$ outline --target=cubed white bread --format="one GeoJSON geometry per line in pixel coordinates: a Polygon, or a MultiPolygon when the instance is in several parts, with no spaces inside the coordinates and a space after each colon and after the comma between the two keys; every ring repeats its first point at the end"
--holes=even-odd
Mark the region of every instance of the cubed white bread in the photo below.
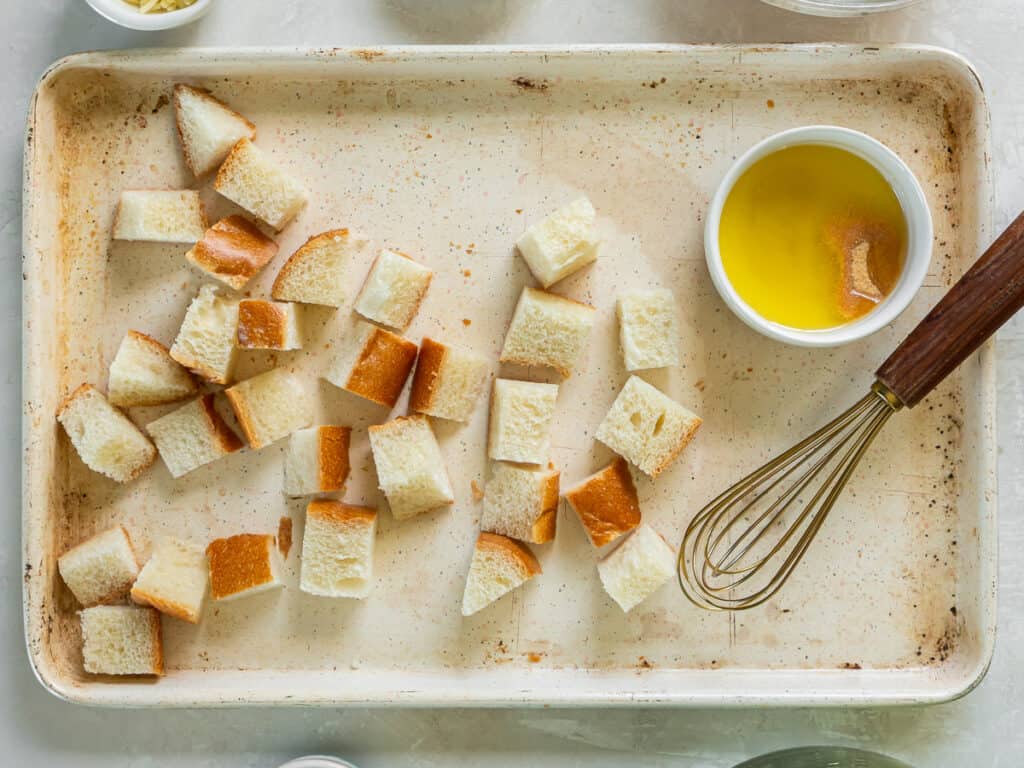
{"type": "Polygon", "coordinates": [[[85,672],[92,674],[123,675],[163,675],[163,662],[162,633],[160,614],[152,608],[120,605],[116,606],[98,606],[85,609],[79,612],[83,643],[83,659],[85,672]]]}
{"type": "Polygon", "coordinates": [[[490,363],[486,358],[469,350],[440,343],[424,336],[421,343],[410,394],[410,410],[442,418],[464,422],[470,419],[486,383],[490,369],[490,363]]]}
{"type": "Polygon", "coordinates": [[[113,238],[118,240],[184,243],[197,242],[202,236],[208,224],[198,192],[191,190],[124,190],[121,194],[113,229],[113,238]]]}
{"type": "Polygon", "coordinates": [[[642,522],[638,496],[627,462],[618,456],[608,466],[586,478],[565,492],[565,496],[570,505],[576,512],[592,544],[596,547],[601,547],[615,540],[625,533],[636,528],[642,522]]]}
{"type": "Polygon", "coordinates": [[[619,546],[598,563],[599,576],[606,591],[626,613],[647,598],[670,579],[675,572],[677,563],[676,553],[659,534],[645,523],[639,527],[619,546]]]}
{"type": "Polygon", "coordinates": [[[620,325],[620,342],[626,369],[632,371],[679,365],[678,344],[679,335],[676,302],[672,291],[667,289],[631,292],[620,295],[617,306],[617,312],[620,325]]]}
{"type": "Polygon", "coordinates": [[[700,418],[647,382],[635,375],[629,378],[598,428],[595,437],[650,476],[655,477],[674,461],[692,439],[702,423],[700,418]]]}
{"type": "Polygon", "coordinates": [[[209,563],[210,595],[217,601],[232,600],[284,587],[281,579],[282,567],[281,557],[273,535],[245,533],[213,540],[205,550],[209,563]]]}
{"type": "Polygon", "coordinates": [[[348,426],[323,425],[295,431],[291,434],[285,459],[285,475],[284,488],[286,495],[299,496],[325,492],[339,491],[343,489],[350,471],[349,454],[351,430],[348,426]]]}
{"type": "Polygon", "coordinates": [[[355,306],[357,312],[368,319],[401,331],[406,329],[416,314],[429,287],[433,274],[431,270],[406,255],[385,249],[376,258],[365,280],[355,306]]]}
{"type": "Polygon", "coordinates": [[[204,284],[190,304],[176,338],[169,352],[173,359],[211,383],[227,384],[233,376],[236,352],[235,344],[238,319],[238,301],[221,295],[213,284],[204,284]]]}
{"type": "Polygon", "coordinates": [[[379,486],[386,496],[393,515],[399,521],[434,509],[454,503],[454,496],[439,445],[427,417],[417,415],[398,418],[385,424],[369,426],[369,439],[378,477],[379,486]]]}
{"type": "Polygon", "coordinates": [[[481,530],[537,544],[550,541],[555,537],[559,496],[559,471],[552,469],[527,468],[505,463],[496,463],[490,480],[485,487],[481,520],[481,530]]]}
{"type": "Polygon", "coordinates": [[[462,616],[471,616],[542,572],[541,567],[532,553],[526,546],[510,538],[492,533],[482,532],[477,539],[464,591],[462,610],[462,616]]]}
{"type": "Polygon", "coordinates": [[[194,395],[198,389],[196,382],[188,371],[170,356],[168,348],[148,335],[134,330],[129,330],[120,345],[109,370],[108,387],[108,399],[111,404],[120,407],[151,406],[175,402],[194,395]]]}
{"type": "Polygon", "coordinates": [[[369,258],[371,250],[371,240],[362,235],[343,228],[321,233],[310,238],[292,254],[279,271],[272,288],[272,297],[276,300],[339,307],[346,303],[348,295],[347,285],[352,281],[348,272],[350,268],[362,266],[369,258]]]}
{"type": "Polygon", "coordinates": [[[377,510],[330,500],[314,500],[308,504],[302,546],[300,580],[300,590],[316,596],[362,599],[368,595],[372,586],[373,570],[373,553],[377,522],[377,510]]]}
{"type": "Polygon", "coordinates": [[[109,403],[102,393],[89,384],[82,384],[62,402],[56,416],[82,461],[91,469],[123,484],[135,478],[156,459],[156,449],[139,428],[120,411],[109,403]]]}
{"type": "Polygon", "coordinates": [[[597,213],[587,197],[581,197],[551,214],[542,221],[529,227],[517,242],[517,246],[535,278],[546,288],[596,260],[599,244],[593,233],[597,213]]]}
{"type": "Polygon", "coordinates": [[[255,299],[242,299],[239,305],[239,317],[236,336],[238,348],[255,349],[293,350],[302,348],[302,336],[301,325],[295,304],[255,299]]]}
{"type": "Polygon", "coordinates": [[[244,137],[234,145],[218,171],[214,185],[217,192],[231,200],[278,231],[282,230],[306,204],[306,193],[302,186],[282,169],[270,155],[244,137]]]}
{"type": "Polygon", "coordinates": [[[126,597],[139,571],[139,566],[131,540],[123,526],[119,525],[96,534],[68,550],[58,558],[58,569],[63,580],[80,604],[85,607],[116,602],[126,597]]]}
{"type": "Polygon", "coordinates": [[[159,453],[169,472],[176,478],[240,449],[243,445],[239,438],[220,416],[214,406],[214,394],[206,394],[150,423],[146,428],[156,444],[159,453]]]}
{"type": "Polygon", "coordinates": [[[415,343],[364,321],[358,321],[355,326],[343,337],[336,356],[325,375],[326,380],[339,387],[378,404],[393,408],[397,401],[416,360],[418,348],[415,343]]]}
{"type": "Polygon", "coordinates": [[[239,291],[274,258],[278,251],[278,244],[265,235],[256,225],[239,215],[233,215],[219,221],[205,231],[202,237],[185,255],[187,260],[203,272],[239,291]]]}
{"type": "Polygon", "coordinates": [[[209,584],[209,567],[203,547],[174,538],[168,538],[157,544],[131,590],[131,598],[135,603],[151,606],[165,614],[193,624],[199,623],[209,584]]]}
{"type": "Polygon", "coordinates": [[[550,430],[558,393],[558,385],[505,379],[495,379],[491,397],[488,439],[488,456],[494,460],[543,465],[549,461],[550,449],[550,430]]]}
{"type": "Polygon", "coordinates": [[[506,335],[500,358],[502,362],[515,363],[528,366],[543,366],[555,369],[564,377],[568,376],[576,366],[586,346],[595,315],[593,307],[554,294],[526,287],[522,292],[506,335]]]}
{"type": "Polygon", "coordinates": [[[208,91],[183,84],[176,84],[173,91],[173,98],[177,128],[186,164],[195,176],[202,176],[218,167],[241,138],[256,139],[256,127],[247,119],[211,95],[208,91]]]}
{"type": "Polygon", "coordinates": [[[251,447],[259,449],[298,430],[309,426],[314,419],[314,403],[298,376],[282,368],[276,368],[241,382],[225,391],[240,425],[251,447]]]}

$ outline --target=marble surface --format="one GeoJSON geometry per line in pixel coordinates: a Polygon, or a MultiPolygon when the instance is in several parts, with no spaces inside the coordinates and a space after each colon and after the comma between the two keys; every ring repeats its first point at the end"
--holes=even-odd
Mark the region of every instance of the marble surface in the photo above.
{"type": "MultiPolygon", "coordinates": [[[[12,489],[4,516],[8,535],[0,545],[0,733],[5,765],[140,768],[147,766],[274,766],[295,755],[314,752],[340,753],[364,768],[419,766],[695,766],[724,768],[760,752],[792,745],[823,742],[878,748],[922,768],[951,768],[968,764],[998,768],[1020,767],[1024,750],[1024,530],[1021,526],[1024,491],[1024,319],[1021,315],[999,336],[1000,522],[1001,543],[999,637],[993,667],[983,684],[964,700],[937,707],[887,710],[587,711],[406,711],[274,709],[207,711],[121,712],[73,707],[51,697],[33,679],[23,646],[20,609],[19,500],[12,489]]],[[[1007,224],[1024,202],[1024,92],[1017,81],[1024,72],[1024,17],[1019,0],[934,0],[901,12],[860,20],[825,20],[797,16],[748,0],[218,0],[208,17],[191,28],[154,34],[121,31],[94,14],[83,0],[0,0],[8,19],[0,54],[3,101],[0,123],[0,359],[20,361],[21,151],[27,102],[36,79],[51,61],[68,53],[87,49],[177,45],[332,45],[402,43],[457,43],[899,41],[939,44],[957,50],[977,64],[987,87],[993,118],[997,228],[1007,224]]],[[[0,482],[14,490],[19,482],[20,366],[9,364],[1,382],[0,433],[5,434],[0,482]]]]}

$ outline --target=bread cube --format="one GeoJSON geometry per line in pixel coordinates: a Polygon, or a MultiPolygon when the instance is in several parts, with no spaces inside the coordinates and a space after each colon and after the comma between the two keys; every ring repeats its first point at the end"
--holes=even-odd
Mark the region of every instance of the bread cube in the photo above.
{"type": "Polygon", "coordinates": [[[282,563],[273,534],[250,534],[246,533],[213,540],[206,549],[209,567],[211,595],[214,600],[223,601],[254,595],[283,587],[281,579],[282,563]]]}
{"type": "Polygon", "coordinates": [[[108,389],[108,399],[111,404],[120,407],[151,406],[175,402],[194,395],[198,389],[195,381],[189,372],[171,357],[168,348],[148,335],[130,329],[120,344],[109,370],[108,389]]]}
{"type": "Polygon", "coordinates": [[[161,615],[150,607],[120,606],[96,606],[80,611],[79,615],[82,633],[84,670],[91,674],[124,675],[164,675],[161,615]]]}
{"type": "Polygon", "coordinates": [[[524,288],[516,307],[500,357],[501,362],[515,363],[528,366],[543,366],[555,369],[564,377],[568,377],[577,364],[585,348],[594,319],[593,307],[553,294],[530,288],[524,288]]]}
{"type": "Polygon", "coordinates": [[[613,462],[603,469],[593,474],[565,492],[565,496],[570,505],[576,512],[593,546],[600,548],[640,525],[641,514],[637,492],[626,461],[617,457],[613,462]]]}
{"type": "Polygon", "coordinates": [[[498,378],[494,382],[491,399],[488,441],[488,455],[491,459],[521,463],[542,465],[548,463],[550,452],[550,432],[558,391],[558,385],[505,379],[498,378]]]}
{"type": "Polygon", "coordinates": [[[482,531],[476,542],[463,596],[462,616],[471,616],[541,573],[541,567],[532,553],[526,546],[510,538],[482,531]]]}
{"type": "Polygon", "coordinates": [[[306,192],[299,183],[281,169],[266,151],[258,147],[248,138],[242,138],[234,145],[218,171],[214,186],[218,192],[278,231],[282,230],[306,204],[306,192]]]}
{"type": "Polygon", "coordinates": [[[237,290],[242,290],[250,280],[260,272],[278,253],[278,244],[267,236],[257,227],[242,216],[233,215],[219,221],[205,231],[202,237],[185,255],[189,262],[212,277],[237,290]]]}
{"type": "Polygon", "coordinates": [[[421,415],[398,418],[385,424],[369,426],[369,438],[380,487],[389,502],[393,516],[398,520],[404,520],[424,512],[454,503],[454,496],[437,440],[427,418],[421,415]]]}
{"type": "Polygon", "coordinates": [[[196,88],[183,84],[176,84],[173,91],[173,99],[177,128],[186,164],[196,177],[205,175],[221,164],[235,144],[242,138],[255,139],[257,129],[251,122],[203,89],[196,88]]]}
{"type": "Polygon", "coordinates": [[[182,243],[195,242],[201,238],[207,226],[206,216],[198,192],[191,190],[126,190],[121,193],[120,200],[113,227],[113,238],[119,240],[182,243]]]}
{"type": "Polygon", "coordinates": [[[96,534],[68,550],[58,558],[58,569],[63,580],[80,604],[85,607],[116,602],[126,597],[139,571],[139,567],[130,537],[123,526],[119,525],[96,534]]]}
{"type": "Polygon", "coordinates": [[[410,392],[410,410],[442,418],[464,422],[469,420],[487,380],[490,364],[486,358],[468,350],[440,343],[428,337],[423,337],[410,392]]]}
{"type": "Polygon", "coordinates": [[[193,624],[199,623],[209,584],[209,567],[203,547],[169,537],[158,544],[140,573],[130,593],[133,601],[138,604],[151,606],[165,614],[193,624]]]}
{"type": "Polygon", "coordinates": [[[312,423],[314,416],[314,403],[298,377],[282,368],[276,368],[241,382],[224,391],[251,447],[258,450],[312,423]]]}
{"type": "Polygon", "coordinates": [[[220,416],[214,406],[214,394],[206,394],[148,424],[146,428],[156,444],[160,455],[171,475],[176,478],[240,449],[243,445],[239,438],[220,416]]]}
{"type": "Polygon", "coordinates": [[[626,613],[648,597],[670,579],[676,571],[677,563],[676,553],[657,532],[645,523],[598,564],[599,577],[606,591],[626,613]]]}
{"type": "Polygon", "coordinates": [[[397,401],[417,357],[417,346],[413,342],[364,321],[359,321],[353,329],[342,339],[337,356],[325,375],[326,380],[338,387],[378,404],[393,408],[397,401]]]}
{"type": "Polygon", "coordinates": [[[361,290],[355,306],[357,312],[368,319],[401,331],[406,329],[416,314],[431,282],[433,272],[404,254],[383,249],[374,262],[361,290]]]}
{"type": "Polygon", "coordinates": [[[299,496],[325,492],[339,491],[343,489],[350,471],[349,454],[351,428],[344,426],[322,425],[296,431],[291,434],[285,461],[285,493],[291,496],[299,496]]]}
{"type": "Polygon", "coordinates": [[[309,594],[327,597],[362,599],[368,595],[372,586],[373,570],[373,551],[377,521],[376,510],[329,500],[314,500],[308,504],[302,546],[300,589],[309,594]]]}
{"type": "Polygon", "coordinates": [[[529,227],[516,244],[535,278],[546,288],[596,260],[599,243],[592,233],[597,214],[588,198],[581,197],[551,214],[542,221],[529,227]]]}
{"type": "Polygon", "coordinates": [[[107,401],[103,394],[88,383],[81,385],[61,403],[56,417],[64,429],[80,458],[92,470],[102,474],[119,483],[126,483],[135,478],[156,459],[156,449],[134,423],[107,401]]]}
{"type": "Polygon", "coordinates": [[[702,423],[700,418],[636,375],[629,378],[596,431],[596,438],[650,476],[655,477],[674,461],[692,439],[702,423]]]}
{"type": "Polygon", "coordinates": [[[364,236],[344,228],[325,232],[308,239],[305,244],[295,251],[279,271],[272,288],[272,296],[275,300],[341,307],[346,301],[348,293],[346,287],[352,277],[345,272],[353,265],[361,266],[369,257],[372,242],[364,236]]]}
{"type": "Polygon", "coordinates": [[[189,305],[177,336],[170,350],[172,358],[209,382],[217,384],[227,384],[233,376],[236,352],[235,347],[239,308],[239,302],[222,296],[214,285],[206,284],[201,287],[198,294],[189,305]]]}
{"type": "Polygon", "coordinates": [[[620,296],[616,307],[620,325],[620,342],[626,369],[632,371],[679,365],[678,344],[679,333],[675,297],[670,289],[628,292],[620,296]]]}
{"type": "Polygon", "coordinates": [[[528,468],[497,462],[490,480],[485,487],[481,523],[481,530],[537,544],[550,541],[555,537],[559,496],[559,471],[551,469],[528,468]]]}
{"type": "Polygon", "coordinates": [[[297,311],[294,304],[252,299],[242,299],[239,304],[239,317],[236,336],[237,346],[244,349],[296,350],[302,348],[302,335],[297,311]]]}

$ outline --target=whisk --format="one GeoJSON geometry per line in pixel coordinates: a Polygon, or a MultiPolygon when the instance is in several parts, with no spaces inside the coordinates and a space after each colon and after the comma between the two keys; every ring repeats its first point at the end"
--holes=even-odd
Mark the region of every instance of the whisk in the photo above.
{"type": "Polygon", "coordinates": [[[766,602],[782,588],[804,556],[864,454],[890,417],[904,407],[912,408],[1024,305],[1024,212],[996,240],[876,371],[876,380],[867,395],[834,420],[735,484],[703,508],[687,527],[678,555],[679,583],[686,597],[697,606],[711,610],[745,610],[766,602]]]}

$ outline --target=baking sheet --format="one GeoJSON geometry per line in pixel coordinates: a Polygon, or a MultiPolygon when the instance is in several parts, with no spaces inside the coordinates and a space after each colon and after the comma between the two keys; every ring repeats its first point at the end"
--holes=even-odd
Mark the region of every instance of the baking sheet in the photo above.
{"type": "MultiPolygon", "coordinates": [[[[614,295],[622,289],[667,286],[680,298],[682,367],[644,376],[701,415],[706,424],[680,461],[654,481],[636,478],[645,520],[675,542],[696,510],[726,485],[860,396],[880,362],[986,242],[990,197],[987,117],[981,87],[969,66],[951,53],[925,48],[677,46],[546,49],[175,50],[84,54],[60,61],[41,80],[30,116],[26,158],[24,324],[24,534],[26,630],[32,663],[44,685],[69,700],[109,705],[318,704],[865,704],[940,701],[968,691],[986,669],[994,637],[995,519],[993,355],[987,346],[920,407],[891,420],[795,577],[775,602],[740,615],[700,613],[671,584],[627,616],[600,589],[595,552],[563,503],[556,542],[535,548],[545,574],[470,620],[459,615],[461,592],[481,509],[473,491],[486,483],[484,404],[468,425],[434,421],[458,500],[452,509],[396,524],[377,489],[364,428],[389,416],[383,410],[315,380],[353,313],[307,307],[308,344],[301,353],[242,353],[241,377],[281,363],[303,373],[316,393],[321,420],[353,424],[352,476],[345,500],[382,507],[375,590],[366,602],[316,599],[296,589],[304,502],[281,496],[283,445],[235,454],[175,482],[159,462],[136,483],[119,487],[84,468],[53,419],[60,398],[84,379],[101,386],[123,332],[135,327],[169,344],[201,279],[173,245],[109,241],[114,208],[123,188],[191,186],[174,133],[170,89],[179,80],[208,87],[258,124],[258,142],[310,189],[310,205],[280,237],[281,255],[249,289],[264,296],[281,262],[310,234],[346,225],[421,259],[437,272],[428,297],[409,332],[471,346],[496,359],[515,300],[530,277],[512,245],[524,226],[582,192],[594,200],[604,244],[600,263],[560,283],[555,290],[599,308],[584,366],[561,386],[552,457],[567,487],[611,457],[592,435],[625,378],[616,346],[614,295]],[[835,350],[796,349],[766,340],[743,326],[717,298],[703,263],[701,218],[716,184],[733,157],[767,134],[808,123],[836,123],[869,132],[903,156],[922,182],[936,220],[936,249],[926,286],[901,320],[868,340],[835,350]],[[160,681],[97,679],[82,673],[75,603],[56,573],[56,555],[93,532],[121,521],[148,556],[152,542],[168,533],[201,541],[241,531],[276,531],[282,515],[296,522],[285,591],[209,608],[199,627],[164,620],[168,676],[160,681]]],[[[200,188],[212,219],[236,210],[204,181],[200,188]]],[[[546,372],[494,365],[497,374],[544,379],[546,372]]],[[[349,295],[354,298],[368,265],[353,269],[349,295]]],[[[168,408],[133,409],[142,425],[168,408]]]]}

